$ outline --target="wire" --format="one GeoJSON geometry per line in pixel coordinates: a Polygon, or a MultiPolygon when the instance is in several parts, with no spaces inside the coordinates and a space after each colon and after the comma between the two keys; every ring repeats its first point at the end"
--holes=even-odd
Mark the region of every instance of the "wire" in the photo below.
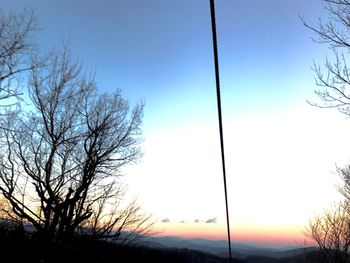
{"type": "Polygon", "coordinates": [[[216,87],[217,102],[218,118],[219,123],[220,141],[221,151],[222,167],[224,187],[225,197],[226,217],[227,231],[229,251],[229,262],[232,263],[231,241],[229,217],[228,200],[226,177],[225,161],[224,146],[223,132],[222,117],[221,100],[220,87],[219,64],[218,59],[217,36],[216,30],[215,7],[214,0],[210,0],[211,19],[212,29],[213,44],[214,58],[215,69],[216,87]]]}

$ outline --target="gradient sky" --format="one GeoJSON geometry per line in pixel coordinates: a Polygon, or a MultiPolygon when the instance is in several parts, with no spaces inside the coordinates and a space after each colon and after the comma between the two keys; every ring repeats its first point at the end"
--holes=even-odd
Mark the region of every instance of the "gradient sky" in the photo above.
{"type": "MultiPolygon", "coordinates": [[[[220,238],[225,238],[225,216],[216,106],[209,0],[62,0],[58,1],[34,0],[0,0],[0,8],[5,11],[35,10],[41,30],[34,36],[41,49],[48,50],[54,46],[59,47],[64,40],[69,40],[74,58],[81,58],[87,70],[95,70],[97,84],[101,90],[112,90],[117,87],[122,89],[124,96],[133,103],[143,99],[146,103],[143,129],[145,141],[143,145],[144,157],[140,163],[125,170],[130,195],[138,197],[146,211],[152,212],[159,221],[156,227],[164,235],[175,235],[220,238]]],[[[350,121],[336,111],[318,109],[307,105],[306,99],[316,101],[314,75],[311,69],[314,60],[322,64],[329,49],[311,41],[312,33],[303,26],[298,16],[302,16],[311,23],[316,23],[319,17],[327,17],[321,0],[216,0],[217,24],[221,77],[223,114],[232,238],[236,240],[269,244],[294,244],[303,241],[301,231],[313,214],[321,211],[340,198],[334,187],[338,179],[334,172],[336,164],[341,165],[349,161],[350,153],[347,138],[350,131],[350,121]]]]}

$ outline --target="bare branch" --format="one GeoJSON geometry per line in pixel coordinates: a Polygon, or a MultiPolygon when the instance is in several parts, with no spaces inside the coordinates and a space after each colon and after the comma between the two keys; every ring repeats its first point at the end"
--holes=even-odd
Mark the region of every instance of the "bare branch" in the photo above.
{"type": "Polygon", "coordinates": [[[32,43],[32,34],[37,30],[36,21],[33,14],[13,14],[5,15],[0,9],[0,100],[2,100],[2,106],[6,106],[8,107],[15,104],[19,101],[22,94],[19,90],[20,82],[20,76],[24,73],[28,72],[32,69],[40,65],[39,61],[32,60],[33,52],[35,51],[35,47],[32,43]]]}
{"type": "MultiPolygon", "coordinates": [[[[19,112],[3,121],[3,133],[7,139],[7,143],[0,158],[0,190],[11,205],[14,213],[18,216],[26,219],[47,236],[63,238],[74,234],[77,228],[82,226],[92,217],[99,219],[107,217],[107,210],[110,218],[99,233],[111,233],[118,226],[119,232],[126,227],[138,232],[144,232],[148,217],[141,214],[141,208],[134,203],[122,210],[119,205],[121,191],[114,189],[122,168],[127,164],[137,161],[142,155],[139,145],[142,141],[140,128],[142,120],[143,104],[138,104],[131,111],[127,101],[123,99],[119,90],[109,94],[98,94],[93,78],[83,74],[80,63],[71,61],[69,51],[65,49],[60,53],[52,53],[45,67],[33,67],[29,84],[30,96],[33,106],[28,112],[19,112]],[[110,210],[110,201],[114,201],[115,209],[110,210]],[[24,181],[26,188],[21,186],[24,181]]],[[[102,223],[98,222],[94,226],[100,228],[102,223]]]]}

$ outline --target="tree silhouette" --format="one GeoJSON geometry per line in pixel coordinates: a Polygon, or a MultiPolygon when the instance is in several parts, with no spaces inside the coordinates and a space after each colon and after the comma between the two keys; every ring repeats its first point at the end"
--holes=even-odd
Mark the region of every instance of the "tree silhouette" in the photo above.
{"type": "Polygon", "coordinates": [[[1,107],[15,105],[20,95],[19,87],[20,83],[19,78],[22,73],[27,72],[32,68],[37,67],[42,64],[32,58],[35,50],[35,46],[31,40],[33,32],[37,30],[35,20],[33,14],[28,15],[24,14],[13,14],[5,15],[0,9],[0,99],[2,102],[1,107]],[[14,98],[17,100],[10,100],[14,98]]]}
{"type": "MultiPolygon", "coordinates": [[[[320,102],[308,102],[312,105],[324,108],[336,108],[342,113],[350,117],[350,69],[347,63],[350,46],[350,1],[346,0],[323,0],[328,13],[328,18],[326,22],[320,19],[317,25],[311,25],[302,19],[305,26],[313,31],[316,35],[314,41],[320,44],[325,44],[333,51],[333,58],[327,58],[323,66],[318,65],[314,63],[313,69],[316,75],[316,85],[320,88],[314,92],[318,95],[320,102]]],[[[321,250],[321,262],[349,262],[350,234],[350,171],[349,166],[342,168],[338,168],[337,171],[344,183],[338,189],[345,199],[342,202],[327,210],[323,214],[318,215],[311,219],[307,228],[306,227],[305,235],[314,240],[318,245],[321,250]]]]}
{"type": "Polygon", "coordinates": [[[51,239],[69,238],[94,218],[93,233],[103,236],[113,234],[116,238],[126,226],[141,232],[149,227],[148,217],[140,213],[140,208],[134,201],[127,207],[117,209],[116,205],[121,199],[121,190],[118,180],[121,168],[139,159],[141,155],[139,144],[142,140],[140,127],[143,113],[143,103],[138,104],[130,111],[128,102],[123,99],[119,90],[109,93],[98,93],[93,78],[82,73],[81,65],[77,62],[71,62],[67,47],[61,52],[52,53],[45,67],[33,67],[28,85],[31,105],[17,114],[7,115],[2,118],[4,141],[0,156],[0,190],[12,209],[8,213],[34,226],[40,236],[51,239]]]}
{"type": "Polygon", "coordinates": [[[305,235],[315,241],[320,249],[320,261],[326,263],[344,263],[349,262],[350,240],[350,227],[349,200],[335,205],[332,209],[327,209],[322,215],[317,215],[312,219],[310,221],[305,231],[305,235]]]}
{"type": "Polygon", "coordinates": [[[304,25],[316,34],[315,42],[322,44],[326,44],[333,52],[333,57],[331,60],[327,58],[323,66],[315,64],[313,68],[316,74],[316,84],[320,89],[315,91],[322,103],[309,102],[311,104],[319,107],[336,108],[341,112],[347,115],[350,115],[350,69],[347,63],[348,55],[350,48],[350,22],[349,18],[350,12],[350,2],[347,0],[322,0],[324,1],[329,14],[327,22],[320,20],[316,26],[308,24],[303,18],[304,25]]]}

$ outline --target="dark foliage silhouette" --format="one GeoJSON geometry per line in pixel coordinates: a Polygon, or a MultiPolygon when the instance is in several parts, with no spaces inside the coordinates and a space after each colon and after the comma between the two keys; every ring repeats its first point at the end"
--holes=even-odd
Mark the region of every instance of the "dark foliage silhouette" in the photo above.
{"type": "MultiPolygon", "coordinates": [[[[2,249],[1,258],[1,262],[25,262],[29,263],[40,262],[46,263],[67,262],[112,263],[132,263],[137,262],[156,263],[160,262],[179,263],[228,263],[229,259],[190,249],[162,248],[158,248],[146,247],[147,244],[129,245],[124,245],[103,241],[97,240],[88,236],[76,236],[69,240],[62,241],[56,240],[52,240],[48,242],[29,234],[22,229],[16,222],[2,221],[0,224],[0,245],[2,249]]],[[[254,256],[249,256],[245,258],[233,258],[233,263],[313,263],[318,256],[319,251],[314,250],[303,253],[305,254],[298,253],[294,256],[280,257],[254,256]]]]}
{"type": "MultiPolygon", "coordinates": [[[[63,242],[60,240],[44,240],[15,227],[21,225],[9,225],[9,220],[0,224],[0,244],[2,253],[0,258],[1,262],[9,262],[20,263],[18,262],[35,263],[39,262],[46,263],[52,263],[65,262],[69,263],[78,262],[101,263],[132,263],[137,262],[156,263],[160,262],[179,263],[190,263],[194,262],[203,263],[225,263],[229,260],[194,250],[182,249],[159,249],[138,245],[123,245],[105,241],[97,240],[89,236],[77,236],[63,242]]],[[[245,261],[236,259],[234,262],[242,263],[245,261]]]]}

